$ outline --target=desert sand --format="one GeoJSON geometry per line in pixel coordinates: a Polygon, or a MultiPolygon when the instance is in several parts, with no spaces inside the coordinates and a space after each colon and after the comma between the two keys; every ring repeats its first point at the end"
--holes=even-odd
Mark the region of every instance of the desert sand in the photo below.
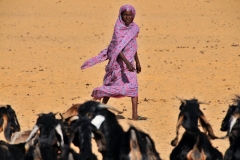
{"type": "MultiPolygon", "coordinates": [[[[212,126],[217,136],[223,136],[227,133],[220,131],[221,122],[235,94],[240,94],[240,74],[239,70],[240,54],[240,0],[170,0],[166,1],[152,0],[138,0],[120,1],[106,0],[102,1],[60,0],[0,0],[0,78],[0,103],[5,104],[10,104],[16,112],[22,131],[32,129],[35,123],[39,113],[58,112],[65,112],[73,103],[81,103],[92,99],[91,94],[93,88],[101,85],[107,61],[84,70],[79,69],[84,61],[96,55],[109,44],[120,6],[124,4],[132,4],[135,8],[137,13],[134,21],[140,26],[140,32],[137,40],[139,47],[138,52],[142,68],[142,72],[138,75],[139,87],[139,115],[149,117],[147,121],[131,121],[131,103],[130,98],[110,99],[108,104],[120,110],[127,109],[122,115],[126,119],[119,119],[120,124],[126,129],[132,124],[149,134],[155,142],[157,150],[162,158],[167,160],[173,148],[170,143],[175,136],[175,130],[180,102],[176,97],[187,99],[195,98],[208,104],[201,104],[201,108],[212,126]]],[[[228,139],[224,140],[213,140],[212,144],[224,153],[229,145],[228,139]]],[[[93,151],[101,158],[97,151],[94,142],[93,151]]],[[[181,134],[185,130],[181,129],[181,134]]]]}

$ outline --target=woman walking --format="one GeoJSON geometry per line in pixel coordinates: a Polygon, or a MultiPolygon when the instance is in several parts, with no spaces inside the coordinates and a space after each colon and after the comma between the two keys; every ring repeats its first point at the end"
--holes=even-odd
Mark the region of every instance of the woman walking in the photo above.
{"type": "Polygon", "coordinates": [[[120,9],[117,21],[116,22],[112,39],[108,47],[99,53],[99,55],[88,60],[81,66],[81,69],[84,69],[106,60],[110,60],[109,61],[105,69],[106,73],[103,81],[103,85],[94,89],[91,96],[96,100],[101,100],[102,98],[102,103],[107,104],[110,97],[118,98],[125,97],[131,97],[132,105],[132,120],[147,120],[146,117],[139,116],[137,112],[138,106],[138,90],[137,73],[141,73],[141,67],[137,52],[137,43],[136,39],[139,32],[139,28],[136,23],[133,22],[136,13],[134,7],[130,5],[123,5],[120,9]]]}

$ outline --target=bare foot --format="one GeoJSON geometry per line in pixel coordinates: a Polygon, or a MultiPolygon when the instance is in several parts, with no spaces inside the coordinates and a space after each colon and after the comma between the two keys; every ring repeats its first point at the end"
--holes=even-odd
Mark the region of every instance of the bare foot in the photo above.
{"type": "Polygon", "coordinates": [[[139,116],[135,118],[132,118],[132,120],[148,120],[148,118],[147,117],[139,116]]]}

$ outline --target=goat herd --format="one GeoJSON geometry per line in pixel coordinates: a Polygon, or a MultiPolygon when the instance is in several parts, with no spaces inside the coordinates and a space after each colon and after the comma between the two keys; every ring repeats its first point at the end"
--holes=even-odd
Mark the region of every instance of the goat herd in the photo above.
{"type": "MultiPolygon", "coordinates": [[[[96,160],[97,156],[92,151],[92,142],[96,142],[98,149],[104,160],[161,160],[160,155],[156,149],[154,142],[150,135],[142,131],[131,125],[127,131],[123,130],[116,117],[112,111],[120,113],[118,110],[110,106],[94,101],[88,101],[82,104],[75,104],[69,108],[66,112],[60,114],[61,118],[57,119],[55,114],[51,112],[47,114],[39,114],[35,124],[32,130],[20,132],[20,127],[15,112],[10,105],[4,105],[0,106],[0,132],[4,133],[5,140],[0,140],[0,160],[62,160],[96,160]],[[78,152],[72,148],[72,144],[80,150],[78,152]]],[[[180,111],[176,127],[176,137],[172,140],[171,144],[174,148],[170,154],[170,160],[240,160],[240,96],[236,96],[232,105],[230,105],[226,115],[222,122],[221,131],[227,131],[226,137],[217,137],[214,133],[212,128],[200,108],[201,102],[194,98],[189,100],[181,99],[180,111]],[[210,140],[228,138],[231,144],[224,155],[216,148],[212,146],[210,140]],[[185,129],[181,139],[178,141],[180,125],[185,129]],[[202,125],[203,133],[198,126],[198,121],[202,125]]]]}

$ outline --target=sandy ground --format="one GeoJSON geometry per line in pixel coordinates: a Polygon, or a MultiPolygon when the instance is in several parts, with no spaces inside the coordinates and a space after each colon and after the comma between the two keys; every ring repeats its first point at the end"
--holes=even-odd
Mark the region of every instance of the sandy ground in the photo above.
{"type": "MultiPolygon", "coordinates": [[[[163,159],[169,159],[169,155],[173,147],[169,144],[175,135],[175,128],[180,102],[176,97],[190,99],[194,97],[210,104],[201,106],[216,135],[221,136],[227,134],[220,131],[221,122],[234,94],[240,94],[240,74],[239,70],[240,54],[240,0],[170,0],[166,1],[144,0],[115,1],[111,0],[100,1],[54,0],[0,0],[0,86],[0,102],[4,104],[11,104],[16,112],[22,131],[32,129],[39,113],[58,112],[64,112],[74,103],[81,103],[91,99],[91,93],[93,88],[101,85],[106,61],[93,67],[82,71],[80,67],[84,61],[96,55],[109,44],[119,9],[122,4],[129,3],[135,6],[137,13],[135,21],[140,26],[140,33],[138,39],[139,47],[138,51],[143,71],[138,75],[139,85],[139,114],[148,117],[149,121],[131,121],[131,105],[130,98],[110,99],[109,104],[121,110],[126,109],[127,111],[123,113],[124,119],[118,120],[125,129],[132,124],[150,134],[156,144],[157,150],[163,159]]],[[[229,144],[227,140],[213,140],[212,144],[224,153],[229,144]]],[[[94,147],[94,152],[100,156],[94,147]]]]}

